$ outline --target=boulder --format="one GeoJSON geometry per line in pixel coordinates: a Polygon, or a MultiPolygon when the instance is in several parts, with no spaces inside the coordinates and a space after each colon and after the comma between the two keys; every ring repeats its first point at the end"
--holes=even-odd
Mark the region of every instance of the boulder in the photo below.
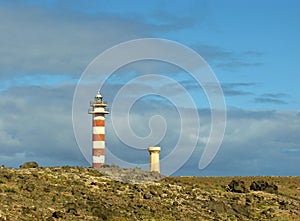
{"type": "Polygon", "coordinates": [[[22,169],[31,168],[38,168],[38,164],[35,162],[27,162],[23,164],[19,167],[22,169]]]}
{"type": "Polygon", "coordinates": [[[278,189],[278,186],[274,184],[270,184],[267,182],[263,180],[258,180],[260,181],[253,181],[250,186],[250,190],[257,191],[263,191],[271,193],[277,193],[278,189]]]}
{"type": "Polygon", "coordinates": [[[229,183],[228,187],[229,191],[239,193],[246,193],[247,191],[247,189],[246,189],[244,181],[238,180],[233,180],[229,183]]]}

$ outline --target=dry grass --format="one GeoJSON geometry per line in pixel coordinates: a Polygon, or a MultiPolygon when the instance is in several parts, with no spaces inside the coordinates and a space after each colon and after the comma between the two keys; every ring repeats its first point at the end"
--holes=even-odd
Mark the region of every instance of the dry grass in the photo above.
{"type": "Polygon", "coordinates": [[[183,176],[179,177],[172,177],[166,178],[171,182],[181,183],[191,185],[196,185],[202,189],[210,190],[213,189],[221,189],[229,184],[231,180],[236,179],[241,180],[245,182],[245,186],[249,188],[249,187],[253,181],[263,180],[269,183],[275,183],[278,187],[278,193],[287,196],[300,200],[300,177],[296,176],[249,176],[245,177],[241,176],[223,177],[194,177],[190,176],[188,177],[183,176]]]}

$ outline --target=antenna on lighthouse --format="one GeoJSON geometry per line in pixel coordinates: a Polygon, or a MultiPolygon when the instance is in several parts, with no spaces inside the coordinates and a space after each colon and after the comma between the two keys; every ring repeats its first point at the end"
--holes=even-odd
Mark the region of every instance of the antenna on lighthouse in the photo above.
{"type": "Polygon", "coordinates": [[[94,99],[94,101],[91,101],[90,104],[89,114],[92,114],[92,118],[93,120],[92,125],[93,129],[92,142],[92,155],[93,159],[92,160],[93,168],[99,168],[103,166],[105,162],[105,114],[109,114],[109,112],[107,108],[106,109],[107,103],[108,102],[103,101],[103,98],[99,91],[98,91],[94,99]]]}

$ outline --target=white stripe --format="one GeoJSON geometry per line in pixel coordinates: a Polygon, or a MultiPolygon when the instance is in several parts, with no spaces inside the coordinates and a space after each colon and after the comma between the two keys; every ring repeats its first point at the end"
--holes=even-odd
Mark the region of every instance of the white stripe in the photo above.
{"type": "Polygon", "coordinates": [[[98,126],[94,126],[93,129],[93,134],[105,134],[105,127],[101,126],[96,127],[98,126]]]}
{"type": "Polygon", "coordinates": [[[104,149],[105,147],[105,141],[93,141],[93,148],[96,149],[104,149]]]}
{"type": "Polygon", "coordinates": [[[106,111],[104,107],[94,107],[94,110],[98,115],[99,114],[104,114],[102,113],[106,111]],[[101,112],[99,113],[96,112],[101,112]]]}
{"type": "Polygon", "coordinates": [[[105,120],[105,117],[103,116],[96,115],[95,117],[94,115],[94,120],[105,120]]]}
{"type": "Polygon", "coordinates": [[[105,156],[103,155],[99,156],[93,156],[93,163],[104,163],[105,159],[105,156]]]}

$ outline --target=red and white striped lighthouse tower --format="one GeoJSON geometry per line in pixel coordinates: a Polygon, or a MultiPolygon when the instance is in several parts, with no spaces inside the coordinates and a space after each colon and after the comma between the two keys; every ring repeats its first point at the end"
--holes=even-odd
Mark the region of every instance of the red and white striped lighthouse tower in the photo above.
{"type": "Polygon", "coordinates": [[[93,168],[100,168],[105,162],[105,114],[109,114],[109,112],[106,108],[107,104],[106,102],[102,100],[102,97],[99,91],[98,91],[94,99],[94,101],[91,101],[90,104],[89,114],[93,114],[93,131],[92,142],[93,140],[92,158],[93,168]]]}

